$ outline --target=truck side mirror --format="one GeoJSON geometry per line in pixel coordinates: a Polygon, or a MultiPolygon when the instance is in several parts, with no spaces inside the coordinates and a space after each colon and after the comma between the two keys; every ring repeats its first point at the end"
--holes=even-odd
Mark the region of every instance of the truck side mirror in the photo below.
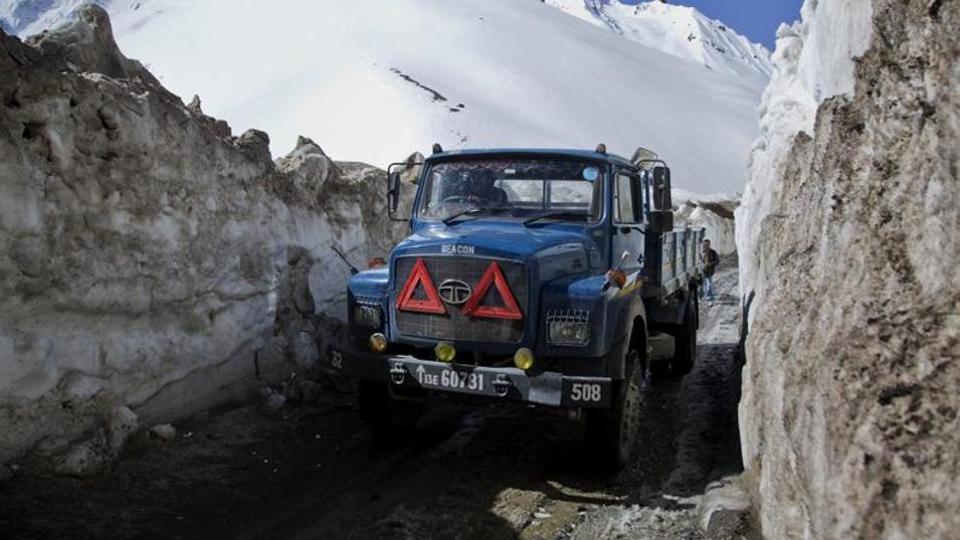
{"type": "Polygon", "coordinates": [[[657,166],[653,168],[653,202],[655,210],[659,210],[668,211],[672,210],[671,183],[671,173],[669,168],[665,166],[657,166]]]}
{"type": "Polygon", "coordinates": [[[404,163],[395,163],[388,166],[387,183],[387,208],[390,219],[396,219],[396,213],[399,206],[401,183],[401,175],[408,165],[404,163]]]}
{"type": "Polygon", "coordinates": [[[668,210],[655,210],[648,213],[648,229],[653,232],[658,234],[672,231],[674,228],[674,215],[672,211],[668,210]]]}

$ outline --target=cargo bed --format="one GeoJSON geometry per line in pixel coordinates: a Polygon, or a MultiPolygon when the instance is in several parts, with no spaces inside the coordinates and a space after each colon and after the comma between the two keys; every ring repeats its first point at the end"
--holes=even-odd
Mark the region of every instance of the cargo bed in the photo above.
{"type": "Polygon", "coordinates": [[[646,249],[648,256],[645,261],[644,271],[648,282],[644,288],[644,297],[664,298],[668,297],[702,274],[703,264],[701,256],[703,239],[705,239],[705,229],[687,229],[675,229],[671,232],[661,234],[653,238],[648,237],[646,249]]]}

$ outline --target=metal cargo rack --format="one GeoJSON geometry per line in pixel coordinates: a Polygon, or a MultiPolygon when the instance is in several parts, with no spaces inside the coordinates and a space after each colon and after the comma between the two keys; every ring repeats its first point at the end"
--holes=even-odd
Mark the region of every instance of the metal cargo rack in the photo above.
{"type": "Polygon", "coordinates": [[[647,249],[648,256],[645,262],[644,270],[647,283],[644,289],[644,296],[665,298],[673,294],[701,275],[703,267],[700,256],[702,243],[705,237],[705,229],[692,229],[686,228],[664,233],[653,239],[648,238],[647,249]]]}

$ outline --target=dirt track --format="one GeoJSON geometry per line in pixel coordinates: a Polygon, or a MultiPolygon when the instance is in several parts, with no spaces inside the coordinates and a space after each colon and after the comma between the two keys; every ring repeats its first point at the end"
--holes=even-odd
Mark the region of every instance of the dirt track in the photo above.
{"type": "Polygon", "coordinates": [[[702,493],[725,476],[739,472],[741,466],[736,421],[738,387],[736,359],[736,268],[727,264],[717,277],[721,300],[711,307],[703,304],[698,362],[694,371],[682,380],[648,380],[643,449],[636,466],[611,479],[590,468],[582,443],[580,424],[555,412],[505,404],[491,407],[439,398],[432,403],[415,439],[389,447],[378,447],[364,429],[355,410],[351,385],[348,381],[332,382],[318,403],[293,405],[272,413],[251,405],[212,412],[178,425],[178,438],[169,444],[145,440],[133,446],[114,469],[97,478],[80,481],[29,470],[0,485],[0,538],[73,537],[404,538],[702,538],[704,534],[698,523],[702,493]]]}

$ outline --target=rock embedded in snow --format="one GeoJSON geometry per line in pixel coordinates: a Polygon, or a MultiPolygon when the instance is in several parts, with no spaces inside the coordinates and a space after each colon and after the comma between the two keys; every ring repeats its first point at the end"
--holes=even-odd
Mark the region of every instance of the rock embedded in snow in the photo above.
{"type": "Polygon", "coordinates": [[[235,142],[237,147],[241,149],[257,162],[267,166],[270,160],[270,139],[268,134],[262,131],[255,129],[249,129],[240,136],[235,142]]]}
{"type": "MultiPolygon", "coordinates": [[[[293,153],[277,165],[270,159],[268,135],[255,129],[233,138],[229,127],[165,90],[140,63],[124,58],[113,41],[110,22],[101,8],[87,6],[72,25],[23,42],[0,32],[0,261],[0,434],[0,464],[53,437],[73,442],[97,431],[118,402],[136,410],[141,423],[151,425],[247,396],[259,384],[277,382],[317,357],[304,335],[319,336],[339,316],[349,274],[330,249],[334,244],[358,261],[387,254],[406,229],[389,221],[383,211],[385,172],[370,166],[333,163],[314,143],[301,139],[293,153]]],[[[60,460],[61,468],[72,473],[95,469],[112,455],[120,430],[110,430],[60,460]]]]}
{"type": "Polygon", "coordinates": [[[294,363],[302,369],[309,369],[314,367],[319,360],[320,354],[314,335],[310,332],[300,331],[290,345],[294,363]]]}
{"type": "Polygon", "coordinates": [[[264,404],[265,408],[270,411],[277,411],[281,409],[285,406],[287,399],[283,394],[276,393],[272,393],[265,398],[264,404]]]}
{"type": "Polygon", "coordinates": [[[198,115],[203,115],[201,104],[201,100],[198,95],[194,95],[191,101],[187,105],[187,109],[192,113],[198,115]]]}
{"type": "Polygon", "coordinates": [[[953,538],[960,529],[960,415],[960,265],[960,40],[960,3],[877,0],[807,0],[801,24],[782,28],[775,57],[777,69],[761,110],[762,137],[754,151],[744,201],[737,220],[744,299],[750,303],[740,420],[746,476],[766,538],[953,538]]]}
{"type": "Polygon", "coordinates": [[[63,396],[72,401],[84,401],[92,398],[108,387],[108,383],[106,379],[98,377],[92,377],[75,372],[67,375],[61,382],[62,392],[63,396]]]}
{"type": "Polygon", "coordinates": [[[177,434],[176,428],[170,424],[162,424],[151,427],[150,434],[159,439],[166,441],[170,441],[175,439],[177,434]]]}
{"type": "Polygon", "coordinates": [[[326,156],[321,147],[309,138],[299,136],[295,148],[291,153],[277,161],[278,170],[290,174],[293,181],[299,189],[313,190],[318,193],[329,176],[331,171],[335,166],[332,160],[326,156]]]}
{"type": "Polygon", "coordinates": [[[109,442],[110,450],[115,454],[120,452],[126,444],[132,434],[137,430],[139,423],[139,418],[129,407],[123,406],[114,408],[111,412],[108,422],[109,442]]]}
{"type": "Polygon", "coordinates": [[[406,160],[404,160],[404,167],[401,174],[403,180],[411,184],[417,183],[421,174],[423,165],[425,162],[425,156],[419,152],[415,152],[408,156],[406,160]]]}
{"type": "Polygon", "coordinates": [[[725,478],[716,485],[707,486],[707,490],[698,507],[700,527],[706,533],[708,538],[737,538],[736,533],[749,528],[746,522],[751,503],[750,495],[742,484],[742,478],[738,476],[725,478]]]}
{"type": "Polygon", "coordinates": [[[55,468],[58,473],[69,476],[86,477],[95,474],[112,459],[113,455],[109,448],[105,434],[101,431],[95,436],[72,448],[56,463],[55,468]]]}

